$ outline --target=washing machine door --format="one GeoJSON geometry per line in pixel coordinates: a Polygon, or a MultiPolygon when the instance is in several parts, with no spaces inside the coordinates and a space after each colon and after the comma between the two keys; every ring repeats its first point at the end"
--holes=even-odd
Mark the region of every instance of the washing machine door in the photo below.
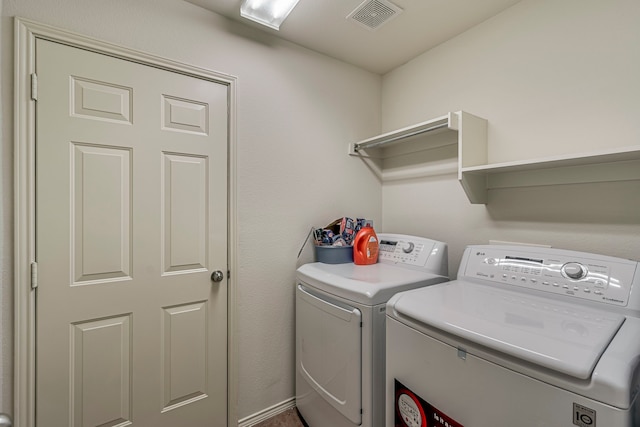
{"type": "Polygon", "coordinates": [[[296,290],[296,340],[298,365],[297,367],[302,377],[322,398],[356,425],[361,424],[361,340],[361,330],[362,312],[356,308],[299,284],[296,290]]]}

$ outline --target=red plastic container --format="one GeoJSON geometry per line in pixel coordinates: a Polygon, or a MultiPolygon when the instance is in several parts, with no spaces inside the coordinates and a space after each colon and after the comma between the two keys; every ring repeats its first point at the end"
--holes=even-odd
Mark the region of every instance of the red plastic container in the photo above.
{"type": "Polygon", "coordinates": [[[359,230],[354,240],[353,247],[353,257],[355,265],[370,265],[378,262],[379,242],[377,236],[374,230],[371,226],[365,226],[359,230]]]}

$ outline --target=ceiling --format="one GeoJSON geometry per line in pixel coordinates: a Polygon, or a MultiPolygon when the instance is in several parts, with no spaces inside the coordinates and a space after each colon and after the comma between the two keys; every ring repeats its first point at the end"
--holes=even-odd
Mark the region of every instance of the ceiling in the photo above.
{"type": "Polygon", "coordinates": [[[403,64],[422,53],[488,19],[521,0],[390,0],[403,10],[373,30],[369,29],[346,17],[362,4],[364,0],[301,0],[277,31],[240,17],[240,0],[185,0],[193,4],[313,50],[352,64],[375,73],[383,74],[403,64]]]}

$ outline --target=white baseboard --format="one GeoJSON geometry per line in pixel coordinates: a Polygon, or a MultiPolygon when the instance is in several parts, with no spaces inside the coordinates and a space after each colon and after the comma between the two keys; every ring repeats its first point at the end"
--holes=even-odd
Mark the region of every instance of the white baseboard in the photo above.
{"type": "Polygon", "coordinates": [[[261,422],[271,418],[290,409],[295,407],[295,396],[289,399],[265,409],[254,414],[244,418],[238,421],[238,427],[251,427],[261,422]]]}

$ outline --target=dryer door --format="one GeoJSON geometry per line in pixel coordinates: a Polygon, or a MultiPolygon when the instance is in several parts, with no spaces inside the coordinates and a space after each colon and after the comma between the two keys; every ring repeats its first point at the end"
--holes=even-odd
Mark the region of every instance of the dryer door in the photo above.
{"type": "Polygon", "coordinates": [[[321,294],[299,284],[296,290],[296,336],[297,368],[306,382],[333,407],[355,424],[361,424],[361,325],[362,315],[360,310],[321,294]]]}

